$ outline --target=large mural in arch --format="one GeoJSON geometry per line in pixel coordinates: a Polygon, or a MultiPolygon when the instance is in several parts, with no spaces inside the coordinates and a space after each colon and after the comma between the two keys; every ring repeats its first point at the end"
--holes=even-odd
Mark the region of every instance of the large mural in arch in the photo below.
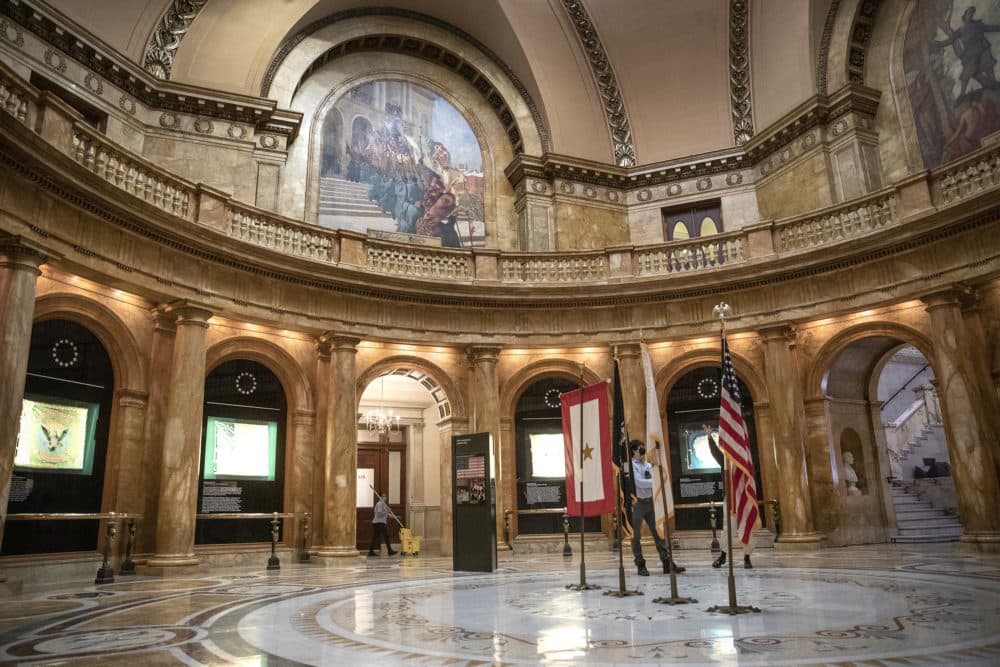
{"type": "Polygon", "coordinates": [[[319,223],[324,226],[363,232],[396,232],[439,240],[444,247],[481,247],[486,245],[483,163],[482,150],[467,120],[451,103],[427,88],[409,82],[388,80],[360,84],[343,94],[322,119],[319,200],[319,223]]]}
{"type": "Polygon", "coordinates": [[[918,140],[926,169],[932,168],[978,149],[984,137],[1000,130],[1000,85],[997,78],[996,44],[1000,39],[1000,0],[921,0],[915,3],[904,42],[903,60],[907,90],[912,107],[918,140]]]}

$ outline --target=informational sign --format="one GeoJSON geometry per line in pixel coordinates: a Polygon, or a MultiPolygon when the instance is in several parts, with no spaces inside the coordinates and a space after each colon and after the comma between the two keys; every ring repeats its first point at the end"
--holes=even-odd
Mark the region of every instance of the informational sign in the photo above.
{"type": "Polygon", "coordinates": [[[525,487],[526,500],[529,505],[544,504],[560,504],[562,501],[561,487],[554,485],[533,483],[529,482],[525,487]]]}
{"type": "Polygon", "coordinates": [[[29,497],[34,486],[34,481],[33,479],[15,474],[12,476],[8,502],[15,503],[24,502],[29,497]]]}
{"type": "Polygon", "coordinates": [[[460,456],[456,458],[456,503],[461,505],[472,504],[481,504],[486,502],[485,456],[460,456]]]}
{"type": "Polygon", "coordinates": [[[243,490],[236,481],[227,482],[211,481],[205,481],[203,485],[201,513],[236,513],[242,511],[242,500],[243,490]]]}
{"type": "Polygon", "coordinates": [[[357,468],[356,505],[357,508],[370,508],[374,506],[374,493],[373,489],[375,477],[375,468],[357,468]]]}
{"type": "Polygon", "coordinates": [[[454,548],[453,553],[453,568],[457,571],[495,571],[497,562],[496,549],[497,544],[496,519],[492,473],[494,469],[493,456],[493,439],[489,432],[456,436],[452,438],[452,457],[453,518],[452,523],[454,548]]]}

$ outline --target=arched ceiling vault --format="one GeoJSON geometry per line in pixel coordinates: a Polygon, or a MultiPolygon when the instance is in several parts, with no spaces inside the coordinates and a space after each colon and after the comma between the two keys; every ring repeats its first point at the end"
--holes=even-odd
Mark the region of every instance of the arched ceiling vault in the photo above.
{"type": "MultiPolygon", "coordinates": [[[[338,12],[361,11],[376,6],[426,15],[467,35],[502,62],[522,85],[550,133],[551,152],[600,163],[622,165],[631,139],[637,165],[652,164],[732,148],[745,128],[763,129],[815,94],[823,68],[819,60],[824,42],[831,53],[848,48],[829,41],[835,12],[857,10],[854,0],[700,0],[696,2],[667,2],[659,0],[389,0],[377,3],[361,0],[88,0],[50,0],[50,5],[141,66],[151,45],[170,51],[170,80],[244,95],[258,95],[267,72],[281,46],[308,26],[338,12]],[[743,15],[749,103],[741,120],[734,46],[734,16],[743,15]]],[[[379,32],[379,17],[372,16],[372,32],[379,32]]]]}

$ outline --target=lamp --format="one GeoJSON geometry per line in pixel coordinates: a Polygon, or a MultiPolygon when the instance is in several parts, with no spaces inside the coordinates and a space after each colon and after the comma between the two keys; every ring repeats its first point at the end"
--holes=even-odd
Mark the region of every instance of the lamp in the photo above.
{"type": "Polygon", "coordinates": [[[384,405],[384,375],[380,379],[380,404],[378,410],[369,410],[364,416],[365,425],[370,434],[386,434],[392,430],[398,430],[400,421],[399,416],[393,415],[391,411],[386,412],[384,405]]]}

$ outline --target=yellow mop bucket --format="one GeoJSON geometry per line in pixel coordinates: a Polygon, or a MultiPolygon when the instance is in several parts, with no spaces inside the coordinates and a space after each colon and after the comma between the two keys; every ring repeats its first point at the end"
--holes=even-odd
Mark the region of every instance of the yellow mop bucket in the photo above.
{"type": "Polygon", "coordinates": [[[399,531],[399,535],[401,543],[401,553],[404,555],[411,555],[418,556],[419,554],[421,537],[413,535],[411,530],[402,526],[399,531]]]}

